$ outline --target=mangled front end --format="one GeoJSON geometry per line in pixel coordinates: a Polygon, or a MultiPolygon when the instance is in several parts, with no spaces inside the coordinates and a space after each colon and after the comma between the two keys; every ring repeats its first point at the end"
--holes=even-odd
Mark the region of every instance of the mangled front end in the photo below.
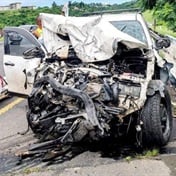
{"type": "MultiPolygon", "coordinates": [[[[32,92],[28,99],[29,103],[28,121],[33,131],[47,139],[49,135],[52,139],[61,138],[62,143],[75,142],[79,141],[86,137],[90,137],[90,139],[95,140],[111,135],[112,131],[112,126],[116,126],[117,130],[126,129],[116,135],[121,135],[121,133],[127,133],[130,122],[126,124],[124,118],[127,116],[133,115],[134,112],[138,112],[145,103],[147,87],[149,82],[146,78],[147,66],[151,61],[146,57],[141,55],[141,51],[137,49],[130,53],[129,50],[127,56],[115,56],[111,59],[106,61],[94,63],[80,63],[76,65],[67,61],[62,67],[59,60],[52,63],[46,61],[41,67],[42,72],[39,72],[32,92]],[[137,56],[133,57],[133,52],[140,54],[137,56]],[[139,65],[139,58],[142,58],[139,65]],[[131,58],[129,58],[129,54],[131,54],[131,58]]],[[[135,119],[138,120],[138,114],[135,119]]],[[[153,76],[151,74],[147,76],[153,76]]]]}
{"type": "Polygon", "coordinates": [[[30,110],[28,114],[28,119],[34,132],[52,136],[55,138],[62,137],[62,142],[75,142],[80,140],[88,134],[90,134],[93,139],[101,136],[110,134],[110,124],[113,119],[117,119],[120,123],[124,120],[121,118],[139,109],[140,107],[138,101],[140,99],[141,87],[140,83],[134,83],[130,82],[126,85],[128,81],[118,81],[116,77],[112,78],[109,78],[110,75],[104,74],[95,75],[93,72],[92,76],[90,72],[95,70],[91,69],[85,71],[77,69],[72,70],[65,70],[58,75],[63,74],[65,77],[64,83],[57,81],[64,78],[57,77],[57,79],[50,76],[45,76],[37,80],[35,83],[33,91],[29,99],[29,104],[30,110]]]}
{"type": "MultiPolygon", "coordinates": [[[[68,24],[61,28],[57,27],[58,30],[53,32],[52,37],[55,36],[58,40],[52,45],[48,42],[48,49],[58,54],[58,59],[53,58],[47,59],[43,62],[38,70],[33,90],[28,99],[29,109],[27,116],[29,124],[34,132],[42,136],[42,140],[57,139],[63,144],[77,142],[86,138],[93,140],[97,140],[107,136],[113,135],[120,136],[129,132],[132,121],[135,121],[136,131],[139,130],[141,123],[139,113],[146,100],[147,90],[149,83],[152,79],[154,72],[154,65],[155,59],[154,55],[150,50],[146,49],[146,45],[134,38],[117,30],[114,34],[114,39],[111,34],[106,35],[107,41],[111,41],[111,51],[105,50],[101,50],[107,43],[102,40],[101,33],[97,36],[96,30],[101,28],[101,19],[92,19],[87,23],[78,28],[70,24],[71,18],[68,24]],[[66,59],[61,58],[59,55],[64,48],[70,48],[70,42],[74,52],[70,53],[70,49],[68,49],[68,54],[66,59]],[[68,35],[70,40],[64,42],[64,46],[59,45],[63,33],[68,35]],[[95,30],[91,30],[92,35],[88,36],[87,29],[90,29],[90,24],[95,26],[95,30]],[[62,28],[62,33],[57,34],[62,28]],[[99,43],[101,38],[103,43],[99,43]],[[132,116],[137,118],[127,118],[132,116]],[[85,41],[80,40],[84,37],[85,41]],[[120,39],[117,35],[122,36],[120,39]]],[[[108,25],[106,29],[115,30],[113,26],[107,22],[108,25]]],[[[48,15],[44,20],[44,28],[47,20],[52,24],[48,15]]],[[[102,35],[105,36],[104,31],[102,35]]],[[[57,23],[53,22],[53,25],[57,23]]]]}

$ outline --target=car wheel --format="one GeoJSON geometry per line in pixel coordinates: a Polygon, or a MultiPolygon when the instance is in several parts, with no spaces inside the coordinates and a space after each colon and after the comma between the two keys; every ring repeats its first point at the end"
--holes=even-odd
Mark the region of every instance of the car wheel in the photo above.
{"type": "Polygon", "coordinates": [[[168,93],[168,92],[165,91],[165,96],[163,99],[159,93],[157,93],[154,95],[148,98],[142,112],[141,120],[143,121],[142,136],[142,142],[144,146],[162,146],[167,144],[170,138],[171,133],[172,129],[172,119],[171,106],[170,97],[168,93]]]}

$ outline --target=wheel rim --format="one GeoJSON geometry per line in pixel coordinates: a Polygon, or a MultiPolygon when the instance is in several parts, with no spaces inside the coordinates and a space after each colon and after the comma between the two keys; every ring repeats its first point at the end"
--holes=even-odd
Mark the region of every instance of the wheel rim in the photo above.
{"type": "Polygon", "coordinates": [[[165,106],[166,105],[160,104],[160,116],[161,124],[161,128],[163,135],[164,138],[167,138],[170,134],[170,126],[169,115],[165,106]]]}

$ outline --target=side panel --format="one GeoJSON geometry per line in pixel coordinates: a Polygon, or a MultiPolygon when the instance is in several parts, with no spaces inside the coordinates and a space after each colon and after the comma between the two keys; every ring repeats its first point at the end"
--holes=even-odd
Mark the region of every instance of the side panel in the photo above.
{"type": "Polygon", "coordinates": [[[38,58],[31,59],[27,60],[22,57],[18,56],[19,57],[8,55],[4,55],[4,67],[6,79],[8,83],[8,88],[9,92],[11,92],[28,95],[31,92],[34,79],[35,72],[35,68],[40,64],[40,59],[38,58]]]}
{"type": "Polygon", "coordinates": [[[31,91],[34,79],[35,72],[35,68],[37,68],[41,61],[41,58],[39,58],[25,59],[23,56],[23,52],[29,49],[37,47],[41,47],[41,44],[36,40],[34,36],[24,29],[14,28],[8,28],[4,30],[5,35],[4,40],[4,59],[3,57],[4,69],[6,78],[8,85],[9,92],[12,92],[20,94],[28,95],[31,91]]]}

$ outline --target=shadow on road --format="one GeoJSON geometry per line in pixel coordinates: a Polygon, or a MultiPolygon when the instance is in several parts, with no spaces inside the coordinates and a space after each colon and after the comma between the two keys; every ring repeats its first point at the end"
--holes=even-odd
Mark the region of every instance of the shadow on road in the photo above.
{"type": "MultiPolygon", "coordinates": [[[[99,157],[104,158],[110,158],[115,160],[119,160],[124,159],[128,157],[133,158],[144,153],[144,148],[143,150],[135,145],[133,140],[130,141],[126,139],[127,140],[121,140],[112,138],[108,138],[100,141],[94,142],[85,141],[80,143],[75,144],[71,146],[65,146],[61,153],[56,155],[55,154],[54,152],[60,152],[59,149],[56,151],[43,155],[43,153],[42,152],[35,155],[27,155],[27,157],[17,157],[14,153],[4,154],[0,154],[0,175],[5,173],[9,173],[19,171],[23,169],[40,166],[38,167],[45,167],[45,168],[51,165],[64,163],[65,161],[69,161],[75,157],[87,151],[99,153],[99,157]]],[[[176,137],[174,136],[176,135],[175,130],[175,122],[176,120],[174,118],[174,128],[171,141],[168,145],[159,149],[158,149],[160,154],[163,155],[163,154],[167,154],[171,155],[176,154],[176,146],[174,141],[176,137]]]]}
{"type": "MultiPolygon", "coordinates": [[[[52,153],[49,154],[49,156],[43,156],[43,155],[39,153],[36,155],[28,157],[17,157],[13,154],[5,155],[0,155],[0,175],[3,173],[9,173],[19,171],[23,169],[40,166],[38,167],[47,167],[54,164],[60,164],[64,162],[69,161],[73,158],[87,151],[99,153],[101,155],[98,157],[107,158],[111,158],[115,160],[120,160],[125,158],[128,157],[132,158],[143,153],[143,150],[142,150],[135,145],[130,143],[127,141],[123,141],[119,142],[114,139],[106,139],[101,141],[92,143],[86,142],[82,143],[78,143],[70,147],[71,146],[66,146],[65,151],[60,155],[52,158],[53,159],[47,159],[52,157],[52,153]]],[[[174,151],[176,154],[176,149],[174,151]]],[[[93,157],[92,160],[94,159],[93,157]]]]}
{"type": "Polygon", "coordinates": [[[6,154],[8,155],[1,154],[0,157],[0,175],[5,173],[9,173],[22,170],[23,169],[40,166],[41,164],[45,166],[46,167],[55,164],[60,164],[73,158],[87,151],[100,153],[100,157],[104,157],[111,158],[118,160],[122,159],[128,156],[133,156],[137,153],[141,153],[141,150],[138,150],[134,145],[121,143],[120,144],[115,141],[109,139],[102,141],[98,142],[90,143],[85,142],[80,144],[76,144],[70,147],[68,145],[68,147],[62,155],[49,159],[47,158],[52,156],[51,152],[49,155],[51,156],[43,156],[42,154],[38,154],[33,156],[24,158],[18,157],[13,154],[6,154]]]}

